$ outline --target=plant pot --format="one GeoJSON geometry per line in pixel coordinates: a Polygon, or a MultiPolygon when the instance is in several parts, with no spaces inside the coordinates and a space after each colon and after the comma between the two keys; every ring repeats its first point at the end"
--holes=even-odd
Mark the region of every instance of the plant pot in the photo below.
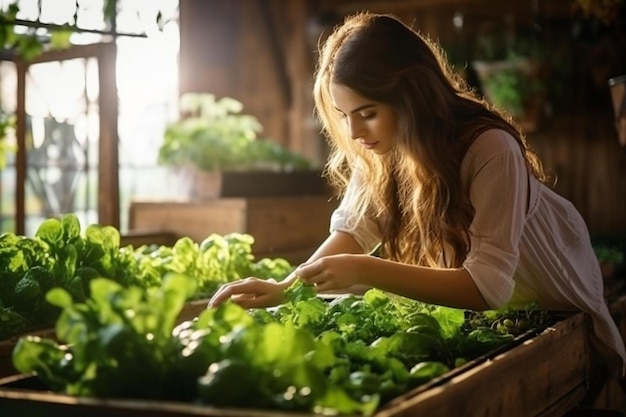
{"type": "Polygon", "coordinates": [[[531,133],[539,129],[549,111],[549,106],[547,100],[547,89],[546,84],[547,80],[546,67],[541,61],[523,58],[509,60],[489,61],[473,61],[472,66],[481,85],[485,98],[491,103],[508,112],[517,124],[527,133],[531,133]]]}
{"type": "Polygon", "coordinates": [[[189,167],[180,171],[183,183],[187,190],[186,194],[192,199],[198,200],[233,197],[277,197],[311,195],[331,195],[331,189],[319,170],[296,170],[287,172],[266,170],[230,171],[214,171],[208,172],[189,167]]]}

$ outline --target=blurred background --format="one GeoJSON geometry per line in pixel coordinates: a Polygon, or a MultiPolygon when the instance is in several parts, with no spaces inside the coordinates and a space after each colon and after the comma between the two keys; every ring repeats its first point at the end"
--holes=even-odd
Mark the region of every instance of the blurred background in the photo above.
{"type": "MultiPolygon", "coordinates": [[[[168,233],[185,234],[172,223],[189,221],[185,214],[178,215],[168,203],[194,200],[181,182],[180,167],[159,160],[168,127],[181,120],[190,109],[181,108],[183,95],[198,94],[232,98],[241,105],[239,112],[253,118],[255,140],[273,143],[306,160],[310,170],[323,167],[328,149],[313,115],[312,85],[317,43],[346,15],[363,10],[393,14],[440,43],[458,72],[492,101],[506,108],[526,131],[528,139],[557,180],[555,189],[579,208],[597,241],[622,242],[626,233],[626,152],[616,129],[617,106],[612,102],[611,85],[623,85],[622,75],[626,74],[626,23],[624,0],[319,0],[2,0],[0,20],[0,147],[4,159],[0,173],[0,230],[32,235],[43,219],[76,212],[82,223],[112,224],[129,237],[140,229],[163,230],[163,223],[138,225],[132,214],[134,205],[147,201],[167,207],[168,233]]],[[[150,215],[134,214],[144,220],[150,215]]]]}

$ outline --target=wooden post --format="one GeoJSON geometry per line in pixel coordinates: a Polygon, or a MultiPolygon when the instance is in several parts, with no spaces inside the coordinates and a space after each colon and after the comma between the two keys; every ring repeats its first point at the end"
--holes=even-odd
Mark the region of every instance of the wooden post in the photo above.
{"type": "Polygon", "coordinates": [[[100,85],[99,103],[100,115],[100,128],[98,178],[98,206],[99,224],[109,225],[119,229],[120,225],[119,200],[119,172],[118,149],[118,133],[117,124],[118,110],[116,72],[116,42],[101,44],[98,62],[100,85]]]}

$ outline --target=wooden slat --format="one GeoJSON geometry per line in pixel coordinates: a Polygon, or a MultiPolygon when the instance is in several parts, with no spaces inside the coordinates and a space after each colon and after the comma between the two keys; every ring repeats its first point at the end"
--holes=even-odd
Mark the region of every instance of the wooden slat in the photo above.
{"type": "Polygon", "coordinates": [[[254,237],[253,253],[257,256],[283,257],[292,262],[302,262],[328,236],[330,215],[339,202],[327,196],[303,196],[299,197],[253,198],[222,198],[203,201],[153,201],[136,201],[130,204],[130,231],[148,230],[168,232],[176,235],[189,237],[199,243],[211,234],[247,233],[254,237]],[[302,251],[310,251],[307,256],[302,251]]]}
{"type": "Polygon", "coordinates": [[[586,392],[585,386],[588,377],[589,351],[587,336],[587,322],[583,314],[579,313],[551,327],[538,336],[461,374],[441,385],[415,395],[401,398],[379,413],[377,417],[419,416],[440,417],[459,416],[470,417],[505,416],[510,417],[561,416],[580,402],[586,392]]]}
{"type": "Polygon", "coordinates": [[[147,230],[145,231],[132,231],[124,233],[121,237],[120,246],[123,247],[130,245],[132,245],[135,249],[144,245],[172,246],[175,244],[179,237],[173,233],[168,232],[147,230]]]}
{"type": "Polygon", "coordinates": [[[326,196],[317,197],[307,196],[303,197],[281,199],[261,198],[248,200],[247,215],[247,225],[246,232],[251,234],[255,239],[255,252],[266,252],[271,251],[276,252],[291,251],[321,244],[328,235],[330,218],[332,212],[338,204],[326,196]]]}
{"type": "Polygon", "coordinates": [[[246,204],[243,199],[217,199],[209,202],[141,201],[135,201],[131,203],[129,225],[131,231],[140,231],[145,230],[169,232],[181,236],[186,236],[199,243],[212,233],[225,234],[245,230],[245,210],[246,204]]]}

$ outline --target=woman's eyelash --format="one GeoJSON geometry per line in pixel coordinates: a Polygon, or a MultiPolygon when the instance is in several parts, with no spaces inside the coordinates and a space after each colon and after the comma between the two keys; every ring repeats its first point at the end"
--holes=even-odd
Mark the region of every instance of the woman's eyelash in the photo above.
{"type": "MultiPolygon", "coordinates": [[[[369,113],[365,114],[360,114],[360,116],[361,118],[366,120],[373,119],[376,115],[376,113],[369,113]]],[[[342,119],[346,119],[347,117],[347,115],[342,112],[339,112],[339,118],[342,119]]]]}

